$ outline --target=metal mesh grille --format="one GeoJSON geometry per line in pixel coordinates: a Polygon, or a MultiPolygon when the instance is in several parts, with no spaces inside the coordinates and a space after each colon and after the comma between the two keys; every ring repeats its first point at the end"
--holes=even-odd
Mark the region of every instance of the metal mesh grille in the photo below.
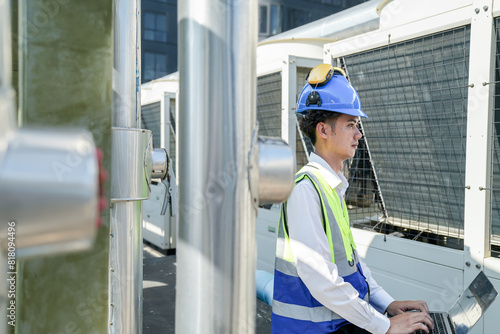
{"type": "Polygon", "coordinates": [[[153,147],[157,148],[160,147],[161,136],[160,129],[160,120],[161,106],[160,102],[147,105],[141,106],[141,112],[142,128],[152,131],[153,139],[153,147]]]}
{"type": "Polygon", "coordinates": [[[492,256],[500,257],[500,176],[500,85],[498,84],[500,81],[500,18],[495,18],[496,40],[496,47],[495,84],[494,109],[492,148],[492,180],[491,185],[492,189],[491,198],[491,220],[492,224],[491,229],[491,250],[492,256]]]}
{"type": "Polygon", "coordinates": [[[176,110],[176,104],[174,99],[170,99],[170,145],[168,153],[171,160],[171,165],[170,165],[173,169],[175,175],[176,173],[175,167],[176,165],[176,157],[177,159],[176,152],[176,124],[175,120],[176,110]]]}
{"type": "Polygon", "coordinates": [[[367,139],[360,143],[356,157],[349,162],[350,189],[346,197],[351,207],[351,221],[359,226],[375,229],[384,233],[394,233],[400,236],[455,248],[463,248],[464,194],[468,67],[470,26],[457,28],[345,57],[345,62],[351,82],[360,95],[363,110],[371,117],[361,123],[367,139]]]}
{"type": "MultiPolygon", "coordinates": [[[[313,146],[310,140],[307,136],[303,135],[298,126],[298,122],[296,122],[296,167],[298,172],[301,168],[308,163],[308,158],[309,154],[313,151],[313,146]]],[[[297,76],[296,80],[297,84],[296,91],[296,101],[297,101],[304,86],[306,81],[306,77],[309,72],[312,68],[298,67],[297,70],[297,76]]]]}
{"type": "Polygon", "coordinates": [[[267,75],[258,77],[257,82],[257,120],[259,123],[259,135],[266,136],[281,137],[281,95],[282,97],[281,89],[282,85],[281,72],[278,72],[267,75]]]}

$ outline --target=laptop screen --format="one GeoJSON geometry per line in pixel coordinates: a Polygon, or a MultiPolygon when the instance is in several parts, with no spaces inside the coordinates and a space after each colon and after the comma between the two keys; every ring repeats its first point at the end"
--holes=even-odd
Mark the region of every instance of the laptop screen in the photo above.
{"type": "Polygon", "coordinates": [[[481,271],[448,312],[455,326],[456,334],[465,334],[469,332],[471,328],[475,325],[498,294],[492,284],[483,272],[481,271]]]}

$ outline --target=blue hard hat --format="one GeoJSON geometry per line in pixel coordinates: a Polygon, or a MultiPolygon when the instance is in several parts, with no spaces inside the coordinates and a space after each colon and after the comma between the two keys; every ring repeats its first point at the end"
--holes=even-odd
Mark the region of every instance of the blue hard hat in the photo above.
{"type": "Polygon", "coordinates": [[[309,110],[321,110],[332,111],[345,114],[362,117],[368,117],[361,109],[360,99],[356,91],[348,81],[343,71],[328,64],[321,64],[312,69],[308,75],[307,82],[302,91],[298,100],[296,113],[303,114],[309,110]]]}

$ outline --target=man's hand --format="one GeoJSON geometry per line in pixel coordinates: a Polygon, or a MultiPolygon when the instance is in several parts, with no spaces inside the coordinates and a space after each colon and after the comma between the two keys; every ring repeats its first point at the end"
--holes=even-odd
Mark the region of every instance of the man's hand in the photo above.
{"type": "Polygon", "coordinates": [[[414,311],[416,310],[424,313],[429,314],[429,310],[427,305],[425,301],[394,301],[388,306],[386,310],[389,315],[390,316],[394,316],[410,311],[414,311]]]}
{"type": "Polygon", "coordinates": [[[393,318],[390,318],[390,327],[387,334],[398,334],[411,333],[419,329],[423,330],[427,333],[429,332],[429,328],[433,329],[434,327],[433,321],[429,314],[429,310],[425,301],[393,301],[387,308],[387,313],[393,318]],[[409,311],[418,311],[416,312],[407,312],[409,311]]]}
{"type": "Polygon", "coordinates": [[[428,313],[424,312],[406,312],[408,313],[403,313],[390,318],[390,327],[386,334],[410,334],[419,329],[423,330],[427,333],[429,332],[429,328],[432,329],[434,328],[433,322],[431,318],[428,313]]]}

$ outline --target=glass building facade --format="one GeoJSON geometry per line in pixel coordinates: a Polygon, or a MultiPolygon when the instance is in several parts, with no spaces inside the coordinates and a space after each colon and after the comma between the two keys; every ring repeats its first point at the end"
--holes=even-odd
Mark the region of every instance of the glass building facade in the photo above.
{"type": "Polygon", "coordinates": [[[148,82],[152,80],[166,75],[173,72],[177,71],[177,0],[143,0],[141,3],[142,10],[141,25],[142,34],[141,67],[141,82],[148,82]]]}
{"type": "MultiPolygon", "coordinates": [[[[177,71],[178,66],[177,55],[177,0],[142,0],[142,49],[141,53],[142,63],[142,82],[144,83],[177,71]]],[[[299,0],[259,0],[259,39],[263,39],[314,21],[367,1],[369,0],[311,0],[307,1],[299,0]]]]}

